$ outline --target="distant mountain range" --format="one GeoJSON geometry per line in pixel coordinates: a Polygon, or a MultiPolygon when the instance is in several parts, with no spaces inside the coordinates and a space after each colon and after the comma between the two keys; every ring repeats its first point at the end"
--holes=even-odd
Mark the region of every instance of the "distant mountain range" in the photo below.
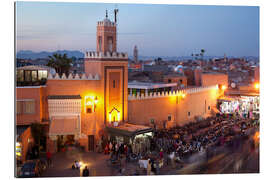
{"type": "Polygon", "coordinates": [[[83,58],[85,54],[79,51],[60,50],[52,52],[43,51],[41,52],[35,52],[28,50],[22,50],[18,52],[17,51],[16,58],[25,59],[31,59],[33,60],[41,58],[48,58],[48,56],[52,56],[55,53],[62,54],[62,55],[66,53],[69,58],[73,57],[73,56],[77,58],[83,58]]]}
{"type": "MultiPolygon", "coordinates": [[[[60,50],[52,52],[43,51],[41,52],[34,52],[30,50],[22,50],[18,52],[17,51],[16,57],[22,59],[29,59],[33,60],[40,59],[47,59],[49,55],[50,56],[51,56],[55,53],[61,54],[65,54],[66,53],[69,58],[74,57],[78,58],[82,58],[84,57],[84,53],[80,51],[74,50],[75,51],[67,50],[60,50]]],[[[166,61],[167,60],[180,60],[195,59],[194,57],[188,56],[139,56],[138,59],[141,60],[153,60],[158,58],[159,57],[166,61]]],[[[258,61],[259,58],[258,57],[251,56],[241,57],[249,60],[253,60],[258,61]]],[[[223,56],[204,56],[204,59],[221,58],[225,57],[223,56]]],[[[129,56],[129,59],[133,60],[133,56],[129,56]]],[[[227,56],[228,58],[232,58],[234,56],[227,56]]]]}

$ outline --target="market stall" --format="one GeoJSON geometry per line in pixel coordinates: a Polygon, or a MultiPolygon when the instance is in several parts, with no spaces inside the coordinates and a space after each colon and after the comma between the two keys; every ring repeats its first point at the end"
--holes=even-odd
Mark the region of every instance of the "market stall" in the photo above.
{"type": "Polygon", "coordinates": [[[233,114],[238,113],[240,116],[250,118],[257,117],[259,113],[259,96],[241,96],[239,97],[223,97],[218,100],[218,107],[221,113],[224,114],[233,114]]]}

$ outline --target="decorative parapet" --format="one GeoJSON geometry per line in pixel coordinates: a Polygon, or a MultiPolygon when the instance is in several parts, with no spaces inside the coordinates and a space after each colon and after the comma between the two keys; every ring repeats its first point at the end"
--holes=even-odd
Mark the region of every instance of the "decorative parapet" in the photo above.
{"type": "Polygon", "coordinates": [[[114,22],[112,22],[108,20],[106,21],[99,21],[97,22],[97,26],[116,26],[116,23],[114,22]]]}
{"type": "Polygon", "coordinates": [[[85,52],[85,58],[89,58],[102,59],[102,58],[105,59],[128,59],[128,55],[127,53],[111,52],[104,52],[106,53],[100,52],[94,52],[88,51],[90,52],[85,52]]]}
{"type": "Polygon", "coordinates": [[[136,100],[145,99],[160,98],[164,97],[179,96],[184,94],[186,95],[196,93],[198,93],[212,89],[217,89],[217,85],[212,86],[198,87],[193,88],[189,88],[180,90],[172,91],[166,92],[168,91],[149,93],[151,94],[139,94],[138,92],[136,97],[134,94],[129,94],[128,96],[128,100],[136,100]]]}
{"type": "Polygon", "coordinates": [[[53,75],[49,73],[48,78],[48,80],[100,80],[100,76],[98,74],[94,75],[90,74],[88,76],[85,74],[80,75],[78,74],[73,74],[71,73],[67,76],[64,74],[60,77],[58,73],[57,73],[54,75],[53,75]]]}

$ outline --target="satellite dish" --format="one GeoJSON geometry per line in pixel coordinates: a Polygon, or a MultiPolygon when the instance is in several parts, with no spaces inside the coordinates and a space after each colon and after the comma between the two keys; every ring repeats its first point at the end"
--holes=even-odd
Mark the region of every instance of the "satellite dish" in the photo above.
{"type": "Polygon", "coordinates": [[[235,83],[231,83],[231,87],[234,88],[236,87],[236,84],[235,83]]]}

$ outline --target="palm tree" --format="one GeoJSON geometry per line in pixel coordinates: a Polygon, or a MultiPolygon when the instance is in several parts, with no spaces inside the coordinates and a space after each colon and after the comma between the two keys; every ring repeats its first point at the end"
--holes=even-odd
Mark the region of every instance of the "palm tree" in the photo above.
{"type": "Polygon", "coordinates": [[[56,73],[59,73],[57,74],[62,75],[64,72],[67,76],[71,67],[72,59],[67,57],[67,55],[65,54],[63,55],[55,53],[54,52],[53,56],[49,56],[50,59],[47,65],[48,66],[54,68],[55,68],[56,73]]]}

